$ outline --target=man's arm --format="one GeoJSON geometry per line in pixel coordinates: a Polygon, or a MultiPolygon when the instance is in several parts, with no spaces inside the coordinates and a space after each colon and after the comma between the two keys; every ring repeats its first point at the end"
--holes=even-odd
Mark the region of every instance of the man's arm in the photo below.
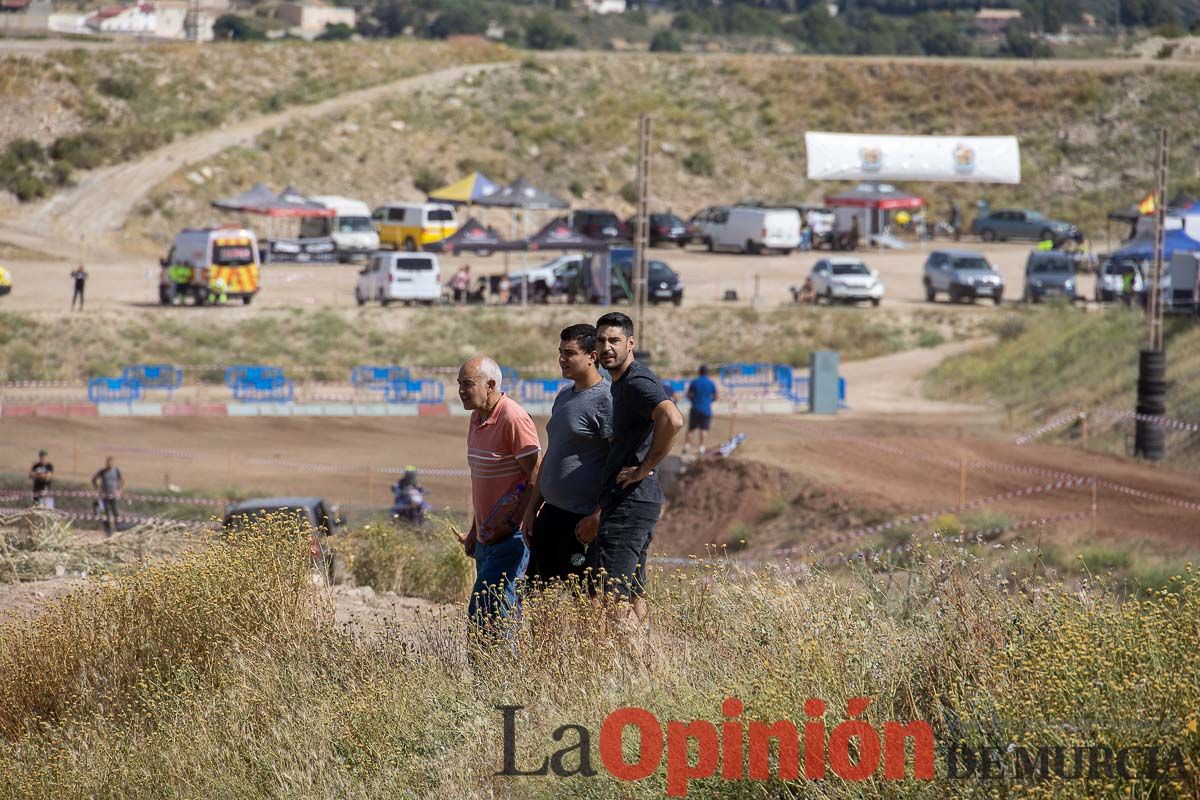
{"type": "Polygon", "coordinates": [[[98,488],[98,481],[101,475],[102,470],[94,474],[91,480],[91,483],[94,488],[98,488]]]}
{"type": "MultiPolygon", "coordinates": [[[[515,458],[524,475],[527,487],[536,488],[536,475],[540,451],[533,451],[515,458]]],[[[523,519],[530,504],[532,496],[532,491],[525,491],[520,499],[512,518],[519,521],[523,519]]]]}
{"type": "Polygon", "coordinates": [[[675,404],[665,399],[655,407],[651,415],[654,425],[654,432],[650,450],[641,464],[636,467],[625,467],[619,472],[617,480],[619,485],[624,486],[643,480],[669,453],[676,437],[683,427],[682,416],[675,404]]]}
{"type": "MultiPolygon", "coordinates": [[[[540,460],[534,473],[526,473],[530,477],[529,490],[526,497],[524,508],[521,518],[521,528],[527,545],[531,542],[533,524],[543,500],[540,490],[540,460]]],[[[518,463],[524,470],[524,465],[519,458],[518,463]]],[[[537,459],[536,453],[533,458],[537,459]]]]}

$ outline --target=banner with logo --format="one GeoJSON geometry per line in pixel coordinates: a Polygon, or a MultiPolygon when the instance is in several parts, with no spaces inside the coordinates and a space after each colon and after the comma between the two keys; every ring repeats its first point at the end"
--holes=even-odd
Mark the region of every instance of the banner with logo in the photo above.
{"type": "Polygon", "coordinates": [[[1018,139],[1011,136],[911,136],[810,132],[805,135],[807,155],[807,177],[812,180],[873,180],[878,179],[947,182],[1020,183],[1020,156],[1018,139]]]}

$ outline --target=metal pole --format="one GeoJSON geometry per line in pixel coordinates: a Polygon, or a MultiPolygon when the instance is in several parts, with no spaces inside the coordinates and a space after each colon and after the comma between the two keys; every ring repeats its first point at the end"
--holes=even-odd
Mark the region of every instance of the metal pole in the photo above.
{"type": "Polygon", "coordinates": [[[1167,181],[1167,151],[1168,147],[1167,130],[1163,127],[1159,132],[1159,140],[1157,157],[1155,250],[1147,306],[1147,349],[1154,351],[1162,351],[1163,301],[1161,295],[1164,248],[1167,181]]]}
{"type": "Polygon", "coordinates": [[[647,275],[646,252],[648,241],[648,216],[647,201],[649,177],[649,155],[650,117],[645,114],[639,115],[638,134],[637,189],[638,194],[635,226],[634,297],[636,311],[635,326],[635,334],[639,348],[644,351],[647,349],[644,338],[644,321],[647,287],[647,275]]]}

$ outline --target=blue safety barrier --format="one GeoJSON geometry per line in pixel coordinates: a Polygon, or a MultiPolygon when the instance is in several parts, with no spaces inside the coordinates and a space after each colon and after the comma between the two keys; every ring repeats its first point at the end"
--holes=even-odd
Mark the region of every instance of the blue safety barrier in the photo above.
{"type": "Polygon", "coordinates": [[[688,383],[687,379],[663,379],[662,383],[664,387],[674,394],[676,400],[681,399],[685,396],[688,383]]]}
{"type": "Polygon", "coordinates": [[[385,391],[387,384],[402,380],[408,380],[412,378],[410,369],[398,366],[389,366],[367,365],[353,367],[351,371],[351,383],[356,388],[372,391],[385,391]]]}
{"type": "Polygon", "coordinates": [[[169,396],[183,384],[183,369],[169,364],[133,364],[124,368],[122,372],[122,378],[139,382],[144,389],[157,389],[166,390],[169,396]]]}
{"type": "Polygon", "coordinates": [[[139,381],[120,377],[100,377],[89,380],[87,386],[87,394],[89,402],[96,403],[110,403],[119,402],[130,403],[140,399],[142,395],[142,386],[139,381]]]}
{"type": "Polygon", "coordinates": [[[291,402],[294,398],[294,384],[291,380],[284,378],[269,377],[256,379],[247,379],[232,384],[233,400],[243,402],[291,402]]]}
{"type": "Polygon", "coordinates": [[[515,386],[520,380],[519,372],[514,368],[501,366],[502,386],[515,386]]]}
{"type": "Polygon", "coordinates": [[[773,384],[775,372],[775,365],[764,363],[744,363],[740,362],[719,366],[719,379],[721,383],[730,388],[769,388],[773,384]]]}
{"type": "Polygon", "coordinates": [[[228,386],[232,387],[240,383],[258,383],[264,381],[274,381],[281,384],[284,380],[283,369],[278,367],[261,365],[232,365],[225,369],[224,383],[228,386]]]}
{"type": "Polygon", "coordinates": [[[384,398],[387,403],[440,403],[444,402],[445,385],[440,381],[425,379],[402,379],[385,385],[384,398]]]}
{"type": "Polygon", "coordinates": [[[793,369],[790,365],[782,364],[776,364],[773,369],[773,382],[777,390],[786,396],[792,395],[794,382],[794,373],[793,369]]]}
{"type": "Polygon", "coordinates": [[[519,382],[519,392],[522,402],[536,403],[545,402],[552,402],[560,391],[567,386],[573,385],[573,381],[564,379],[526,379],[519,382]]]}

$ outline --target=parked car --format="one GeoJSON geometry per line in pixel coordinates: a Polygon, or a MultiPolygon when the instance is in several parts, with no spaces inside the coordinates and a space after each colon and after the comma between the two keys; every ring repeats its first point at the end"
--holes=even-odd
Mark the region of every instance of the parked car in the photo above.
{"type": "Polygon", "coordinates": [[[1083,299],[1076,291],[1075,263],[1071,256],[1062,252],[1052,251],[1044,252],[1034,251],[1029,254],[1025,269],[1025,282],[1023,298],[1026,302],[1038,303],[1049,297],[1060,296],[1072,302],[1083,299]]]}
{"type": "Polygon", "coordinates": [[[572,212],[572,226],[574,230],[590,238],[604,241],[621,240],[628,240],[632,233],[627,231],[615,213],[605,210],[590,209],[572,212]]]}
{"type": "Polygon", "coordinates": [[[980,253],[961,250],[938,250],[931,253],[924,264],[923,281],[927,301],[934,302],[939,293],[947,294],[951,303],[966,299],[973,302],[980,297],[991,298],[996,305],[1000,304],[1004,289],[1003,277],[980,253]]]}
{"type": "Polygon", "coordinates": [[[1015,239],[1027,239],[1036,241],[1051,240],[1057,243],[1073,237],[1078,233],[1076,226],[1070,223],[1048,218],[1039,212],[1025,209],[997,209],[985,213],[971,222],[970,232],[979,236],[984,241],[1015,239]]]}
{"type": "Polygon", "coordinates": [[[752,254],[759,254],[769,250],[776,250],[786,255],[801,244],[800,215],[794,208],[769,208],[737,206],[728,209],[725,220],[715,222],[709,227],[706,244],[709,250],[730,249],[752,254]]]}
{"type": "Polygon", "coordinates": [[[310,550],[313,560],[315,572],[326,582],[332,582],[337,579],[340,566],[336,557],[330,538],[338,532],[343,524],[338,508],[319,497],[284,496],[244,500],[228,508],[223,521],[223,529],[228,532],[250,526],[266,517],[278,515],[294,516],[301,531],[307,531],[311,534],[310,550]]]}
{"type": "MultiPolygon", "coordinates": [[[[669,302],[677,306],[681,305],[683,294],[683,283],[678,274],[665,263],[659,260],[647,260],[647,302],[653,305],[669,302]]],[[[632,301],[634,289],[632,273],[632,253],[619,251],[612,254],[612,274],[610,290],[613,302],[632,301]]]]}
{"type": "Polygon", "coordinates": [[[879,306],[884,293],[884,286],[878,278],[877,271],[869,269],[859,258],[840,256],[818,260],[810,272],[810,277],[815,295],[829,303],[837,301],[849,302],[868,301],[874,306],[879,306]]]}
{"type": "Polygon", "coordinates": [[[1124,279],[1127,274],[1133,274],[1133,300],[1141,301],[1146,291],[1146,286],[1141,267],[1135,259],[1114,259],[1108,258],[1101,262],[1097,274],[1094,299],[1098,302],[1112,302],[1122,299],[1124,292],[1124,279]]]}
{"type": "Polygon", "coordinates": [[[584,258],[582,254],[568,254],[552,259],[526,271],[517,271],[509,274],[510,286],[510,296],[519,302],[522,290],[522,283],[528,275],[529,285],[528,297],[533,298],[545,291],[546,297],[564,293],[574,279],[584,258]]]}
{"type": "MultiPolygon", "coordinates": [[[[652,247],[661,244],[672,244],[683,247],[691,241],[692,233],[687,222],[672,213],[658,213],[649,215],[648,243],[652,247]]],[[[631,238],[636,232],[636,217],[629,217],[623,225],[631,238]]]]}
{"type": "Polygon", "coordinates": [[[376,300],[385,306],[394,301],[430,305],[440,301],[442,294],[440,264],[436,255],[425,253],[393,252],[377,252],[371,256],[359,275],[355,290],[355,300],[360,306],[371,300],[376,300]]]}
{"type": "Polygon", "coordinates": [[[411,251],[421,250],[424,246],[447,238],[459,230],[457,215],[454,207],[448,204],[428,203],[390,203],[375,209],[371,216],[378,233],[380,246],[411,251]]]}
{"type": "Polygon", "coordinates": [[[691,232],[692,241],[712,249],[711,232],[714,226],[726,223],[730,211],[728,206],[710,206],[702,209],[694,214],[688,222],[688,226],[691,232]]]}

